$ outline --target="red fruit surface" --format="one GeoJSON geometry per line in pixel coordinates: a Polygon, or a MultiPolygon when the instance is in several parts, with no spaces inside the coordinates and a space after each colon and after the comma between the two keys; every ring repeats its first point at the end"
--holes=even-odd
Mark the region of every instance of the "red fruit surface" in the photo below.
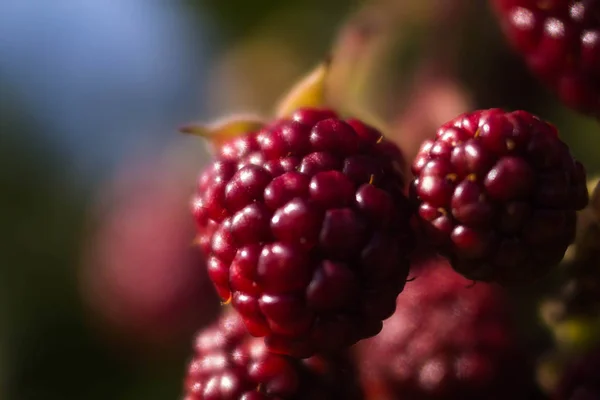
{"type": "Polygon", "coordinates": [[[530,69],[538,77],[557,93],[564,103],[583,112],[600,116],[600,0],[546,0],[542,1],[524,0],[492,0],[505,32],[511,43],[523,56],[530,69]]]}
{"type": "Polygon", "coordinates": [[[505,112],[499,109],[489,109],[461,115],[440,127],[434,140],[425,141],[414,161],[412,169],[415,177],[411,186],[411,196],[418,206],[426,237],[450,260],[454,269],[470,279],[511,284],[532,281],[542,276],[562,259],[567,248],[574,239],[577,210],[581,210],[588,202],[584,167],[573,158],[567,145],[559,139],[556,129],[551,125],[524,111],[505,112]]]}
{"type": "Polygon", "coordinates": [[[264,337],[270,351],[306,358],[316,351],[335,351],[379,332],[382,321],[393,313],[395,298],[402,289],[408,274],[408,254],[413,245],[413,234],[409,224],[412,213],[404,191],[403,160],[400,150],[374,129],[357,120],[340,120],[333,111],[317,109],[299,109],[290,119],[278,120],[258,132],[250,132],[225,144],[213,164],[201,175],[193,207],[201,246],[207,257],[209,274],[220,296],[239,312],[252,335],[264,337]]]}
{"type": "Polygon", "coordinates": [[[229,311],[217,323],[200,333],[196,339],[194,359],[189,363],[185,385],[185,400],[205,400],[209,399],[230,400],[266,400],[270,399],[287,400],[318,400],[339,399],[358,400],[362,399],[362,393],[357,384],[353,368],[346,357],[341,356],[333,357],[315,356],[302,360],[268,352],[263,340],[248,335],[243,322],[237,314],[229,311]]]}
{"type": "Polygon", "coordinates": [[[357,362],[367,399],[382,400],[527,399],[531,399],[532,377],[521,356],[510,316],[506,297],[500,287],[485,283],[474,284],[456,273],[443,260],[431,260],[415,269],[415,280],[408,282],[403,292],[397,299],[397,306],[394,315],[384,322],[383,331],[377,336],[357,344],[357,362]]]}

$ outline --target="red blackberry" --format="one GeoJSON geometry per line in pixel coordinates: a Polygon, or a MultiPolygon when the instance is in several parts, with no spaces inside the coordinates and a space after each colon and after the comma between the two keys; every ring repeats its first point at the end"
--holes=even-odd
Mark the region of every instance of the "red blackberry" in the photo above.
{"type": "Polygon", "coordinates": [[[251,335],[265,337],[270,351],[304,357],[318,351],[327,351],[345,347],[379,332],[382,321],[393,313],[395,298],[403,288],[408,272],[408,251],[413,242],[409,221],[411,214],[408,201],[403,193],[402,156],[399,149],[373,128],[355,119],[340,120],[334,112],[324,109],[302,108],[292,114],[291,118],[277,120],[264,128],[229,141],[222,146],[215,162],[201,176],[193,208],[199,229],[199,242],[207,257],[209,273],[221,298],[229,302],[242,316],[251,335]]]}
{"type": "Polygon", "coordinates": [[[553,126],[524,111],[506,113],[499,109],[489,109],[461,115],[440,128],[435,139],[424,142],[415,160],[412,168],[415,178],[411,187],[411,195],[419,204],[419,213],[429,237],[450,260],[453,268],[469,279],[498,282],[506,284],[532,280],[560,261],[575,235],[576,210],[584,208],[588,199],[584,167],[571,156],[568,146],[560,140],[553,126]]]}
{"type": "Polygon", "coordinates": [[[229,400],[265,400],[269,399],[320,400],[339,399],[358,400],[362,398],[361,389],[357,386],[352,366],[347,358],[341,356],[333,357],[315,356],[302,360],[268,352],[263,340],[248,335],[243,323],[236,313],[228,313],[218,323],[199,334],[196,340],[195,350],[196,354],[189,366],[185,382],[186,400],[206,400],[210,399],[229,400]]]}
{"type": "Polygon", "coordinates": [[[457,274],[443,261],[431,259],[415,271],[415,280],[407,284],[402,294],[397,299],[396,313],[385,322],[380,335],[357,344],[357,364],[367,399],[381,400],[510,399],[532,399],[533,379],[520,354],[510,318],[507,300],[500,287],[484,283],[469,286],[471,282],[457,274]]]}
{"type": "Polygon", "coordinates": [[[566,369],[552,398],[555,400],[595,400],[600,399],[600,347],[582,357],[572,365],[566,369]]]}
{"type": "Polygon", "coordinates": [[[547,0],[543,1],[525,0],[493,0],[505,32],[516,49],[523,54],[529,67],[537,76],[554,90],[567,105],[584,112],[600,116],[600,0],[547,0]]]}

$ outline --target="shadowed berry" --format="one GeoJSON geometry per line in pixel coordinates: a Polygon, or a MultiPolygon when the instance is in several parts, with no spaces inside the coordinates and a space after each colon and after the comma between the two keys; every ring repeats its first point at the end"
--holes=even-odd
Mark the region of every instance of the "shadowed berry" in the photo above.
{"type": "Polygon", "coordinates": [[[505,32],[515,49],[521,53],[532,72],[555,91],[566,104],[583,112],[600,116],[600,0],[564,0],[542,1],[520,0],[493,0],[505,32]]]}
{"type": "Polygon", "coordinates": [[[587,336],[595,342],[594,331],[594,321],[599,321],[600,309],[600,249],[600,207],[600,184],[597,178],[593,178],[588,183],[590,198],[590,204],[577,215],[577,235],[574,243],[561,263],[563,270],[561,285],[551,297],[543,302],[540,308],[541,314],[548,327],[554,332],[556,340],[561,344],[581,348],[589,347],[587,336]],[[582,321],[587,333],[569,336],[562,333],[565,327],[577,322],[573,321],[582,321]]]}
{"type": "Polygon", "coordinates": [[[375,400],[436,400],[517,399],[526,400],[532,398],[533,378],[523,361],[510,316],[507,299],[500,287],[485,283],[470,286],[470,282],[453,271],[448,264],[440,260],[430,259],[425,263],[414,267],[415,280],[407,283],[404,292],[398,296],[395,313],[386,321],[380,334],[357,345],[357,363],[366,397],[375,400]]]}
{"type": "Polygon", "coordinates": [[[375,129],[355,119],[344,122],[333,111],[307,108],[296,111],[289,120],[279,120],[261,129],[226,143],[215,161],[200,177],[193,209],[198,228],[199,241],[209,261],[209,273],[222,299],[231,301],[252,335],[263,336],[271,351],[305,358],[316,352],[336,351],[377,333],[382,320],[393,312],[396,297],[402,289],[408,274],[408,258],[413,242],[410,220],[412,215],[410,204],[404,193],[403,161],[401,152],[375,129]]]}
{"type": "Polygon", "coordinates": [[[577,359],[571,366],[568,366],[561,379],[555,392],[552,397],[553,400],[594,400],[600,398],[600,347],[577,359]]]}
{"type": "Polygon", "coordinates": [[[314,400],[337,399],[360,400],[362,396],[361,389],[357,386],[352,366],[344,356],[329,357],[317,356],[302,360],[268,352],[263,340],[248,335],[242,321],[233,313],[228,313],[214,325],[203,331],[196,337],[195,354],[188,367],[184,387],[186,394],[185,400],[202,400],[209,399],[232,400],[267,400],[271,399],[284,400],[314,400]]]}
{"type": "Polygon", "coordinates": [[[462,115],[444,125],[438,130],[436,138],[425,142],[411,167],[415,177],[410,192],[417,203],[425,234],[451,262],[453,268],[469,279],[497,282],[507,284],[530,281],[539,277],[561,260],[567,248],[574,238],[576,211],[585,207],[588,199],[583,166],[573,158],[567,146],[558,138],[556,130],[549,124],[523,111],[507,112],[497,109],[490,109],[462,115]]]}

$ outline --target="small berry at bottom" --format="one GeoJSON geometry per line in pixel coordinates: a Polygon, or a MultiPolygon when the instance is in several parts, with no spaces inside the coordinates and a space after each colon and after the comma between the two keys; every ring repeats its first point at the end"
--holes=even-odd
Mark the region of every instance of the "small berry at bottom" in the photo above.
{"type": "Polygon", "coordinates": [[[532,281],[544,275],[562,259],[567,248],[575,238],[576,212],[585,207],[588,201],[584,167],[573,158],[567,145],[559,139],[556,129],[551,125],[524,111],[505,112],[499,109],[488,109],[461,115],[440,127],[435,138],[424,142],[412,166],[415,178],[411,186],[411,196],[418,207],[424,234],[451,262],[454,269],[469,279],[510,284],[532,281]]]}
{"type": "Polygon", "coordinates": [[[532,399],[534,391],[532,372],[525,364],[510,316],[507,300],[500,287],[485,283],[473,284],[453,271],[446,262],[439,259],[430,259],[412,268],[415,280],[407,283],[405,290],[397,299],[397,306],[394,315],[384,322],[383,330],[379,335],[357,344],[357,363],[366,397],[375,400],[421,400],[532,399]]]}
{"type": "Polygon", "coordinates": [[[315,356],[302,360],[268,352],[263,340],[249,335],[242,320],[233,312],[228,312],[216,324],[201,332],[197,337],[195,345],[195,356],[189,365],[185,384],[186,400],[266,400],[270,399],[285,400],[316,400],[339,399],[358,400],[363,399],[361,389],[357,386],[353,368],[346,356],[315,356]]]}

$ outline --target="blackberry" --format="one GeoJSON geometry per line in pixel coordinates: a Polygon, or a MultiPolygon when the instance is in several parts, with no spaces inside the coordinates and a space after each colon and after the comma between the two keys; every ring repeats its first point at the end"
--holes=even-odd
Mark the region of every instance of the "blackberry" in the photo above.
{"type": "Polygon", "coordinates": [[[575,235],[576,211],[586,206],[588,200],[584,167],[572,157],[567,145],[560,140],[553,126],[524,111],[504,112],[498,108],[463,114],[439,128],[435,139],[424,142],[412,166],[415,177],[411,186],[411,196],[419,208],[419,212],[427,236],[443,254],[449,258],[454,269],[469,279],[510,284],[530,281],[543,275],[551,267],[559,263],[575,235]]]}
{"type": "Polygon", "coordinates": [[[369,399],[386,400],[406,399],[417,400],[473,399],[532,399],[535,393],[532,372],[526,365],[514,330],[505,293],[498,286],[482,283],[471,286],[469,281],[452,270],[447,263],[439,259],[430,259],[425,263],[414,267],[415,279],[407,284],[403,294],[398,296],[396,312],[386,321],[380,335],[357,344],[357,360],[365,393],[369,399]]]}
{"type": "Polygon", "coordinates": [[[231,304],[242,316],[251,335],[264,337],[270,351],[302,357],[310,356],[316,351],[334,351],[376,334],[381,330],[381,321],[393,314],[396,297],[403,287],[408,273],[408,253],[414,242],[410,221],[412,212],[404,192],[403,158],[400,150],[375,129],[356,119],[341,120],[332,110],[302,107],[287,118],[277,120],[261,129],[238,137],[222,145],[216,160],[200,178],[193,209],[199,230],[199,242],[207,257],[209,273],[221,298],[231,304]]]}
{"type": "Polygon", "coordinates": [[[248,335],[243,322],[236,313],[230,312],[225,315],[214,325],[199,334],[196,340],[195,355],[189,366],[185,382],[186,400],[216,399],[225,400],[264,400],[271,399],[316,400],[337,399],[360,400],[362,396],[361,389],[356,384],[353,367],[346,356],[315,356],[302,360],[268,352],[263,340],[248,335]]]}
{"type": "Polygon", "coordinates": [[[600,117],[600,0],[553,0],[543,1],[521,0],[492,0],[504,30],[515,49],[521,53],[532,72],[542,81],[555,91],[566,104],[581,111],[600,117]]]}

